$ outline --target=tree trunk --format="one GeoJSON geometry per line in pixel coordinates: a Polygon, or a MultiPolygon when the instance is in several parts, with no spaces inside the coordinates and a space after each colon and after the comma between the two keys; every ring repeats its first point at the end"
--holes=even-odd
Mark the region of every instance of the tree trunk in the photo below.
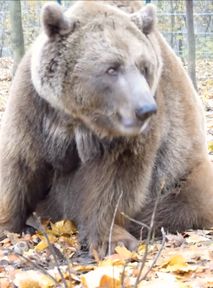
{"type": "Polygon", "coordinates": [[[14,62],[13,69],[13,74],[14,74],[19,63],[21,59],[24,54],[24,40],[22,24],[21,4],[20,0],[12,0],[10,1],[9,2],[10,18],[11,28],[11,44],[13,55],[14,62]]]}
{"type": "Polygon", "coordinates": [[[193,0],[185,0],[186,8],[186,16],[187,30],[188,48],[188,71],[194,85],[197,90],[196,77],[196,62],[195,39],[194,28],[193,9],[193,0]]]}
{"type": "Polygon", "coordinates": [[[170,0],[170,4],[171,20],[171,33],[170,44],[173,49],[174,47],[174,33],[173,35],[174,31],[175,21],[175,17],[173,13],[174,13],[174,5],[173,0],[170,0]]]}

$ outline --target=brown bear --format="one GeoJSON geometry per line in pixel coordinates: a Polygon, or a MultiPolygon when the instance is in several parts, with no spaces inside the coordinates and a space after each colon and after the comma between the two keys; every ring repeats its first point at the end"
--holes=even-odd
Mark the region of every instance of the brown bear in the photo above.
{"type": "MultiPolygon", "coordinates": [[[[26,219],[36,208],[38,202],[44,198],[54,184],[55,179],[72,174],[80,164],[79,154],[84,162],[86,153],[81,154],[76,148],[77,131],[81,125],[85,125],[97,135],[111,139],[125,135],[136,135],[145,129],[148,119],[157,110],[154,95],[161,68],[160,56],[155,58],[154,51],[145,36],[136,26],[129,16],[120,10],[103,4],[82,2],[80,1],[64,14],[60,6],[54,3],[45,5],[42,14],[42,21],[43,31],[20,64],[13,82],[7,107],[2,121],[0,147],[0,235],[5,230],[20,232],[24,226],[26,219]],[[122,77],[117,81],[117,74],[122,69],[122,77]],[[123,37],[124,31],[128,37],[123,37]],[[149,55],[143,58],[143,54],[149,55]]],[[[152,21],[148,21],[143,27],[147,32],[152,25],[152,21]]],[[[96,152],[89,151],[87,155],[91,158],[96,152]]],[[[60,209],[54,213],[59,217],[60,209]]]]}
{"type": "Polygon", "coordinates": [[[100,1],[80,1],[63,14],[59,6],[53,4],[45,6],[42,15],[44,32],[38,38],[33,48],[24,58],[15,78],[1,132],[1,153],[0,172],[1,189],[0,218],[1,230],[21,231],[26,219],[49,191],[49,195],[37,209],[43,215],[51,216],[56,219],[62,217],[74,219],[79,226],[82,237],[86,237],[91,248],[96,248],[103,255],[107,252],[109,237],[113,246],[122,241],[128,248],[134,248],[137,242],[130,232],[137,236],[140,227],[127,223],[120,212],[149,223],[157,193],[164,182],[163,189],[156,218],[156,227],[162,226],[172,231],[194,227],[206,227],[213,224],[213,168],[208,159],[202,108],[198,97],[181,63],[167,44],[157,29],[155,11],[153,6],[148,5],[137,13],[131,15],[100,1]]]}
{"type": "MultiPolygon", "coordinates": [[[[75,126],[75,135],[76,145],[81,162],[79,167],[68,175],[56,177],[51,193],[39,209],[45,215],[58,219],[55,212],[58,208],[64,217],[73,219],[79,224],[81,235],[87,239],[91,248],[96,248],[102,256],[108,250],[109,238],[112,243],[112,249],[120,241],[130,248],[134,248],[137,242],[134,236],[138,237],[142,226],[126,222],[120,211],[149,225],[157,195],[160,189],[161,195],[155,219],[156,232],[162,227],[172,232],[180,231],[189,228],[208,227],[213,225],[213,167],[208,158],[203,111],[199,98],[180,61],[168,45],[158,30],[156,24],[156,18],[153,6],[148,5],[137,13],[128,16],[143,34],[139,35],[136,27],[134,33],[142,46],[140,51],[128,33],[128,21],[122,13],[122,26],[114,15],[121,12],[102,3],[90,3],[73,7],[72,13],[82,21],[82,17],[87,19],[96,30],[93,39],[92,46],[88,45],[86,59],[82,56],[85,67],[79,69],[78,81],[82,82],[82,90],[86,93],[93,91],[90,95],[96,95],[99,87],[106,88],[103,76],[99,69],[113,48],[117,51],[120,58],[109,72],[114,78],[115,83],[120,82],[123,76],[138,69],[143,77],[143,81],[137,73],[132,75],[136,82],[128,83],[125,87],[125,91],[131,100],[126,105],[120,89],[116,85],[116,91],[110,89],[110,96],[105,90],[101,92],[104,106],[110,118],[100,122],[98,112],[94,117],[95,123],[101,126],[96,127],[87,120],[75,126]],[[153,97],[157,105],[157,114],[147,113],[139,116],[134,99],[144,99],[144,93],[148,95],[149,100],[153,97]],[[118,95],[121,100],[117,107],[123,111],[123,123],[129,127],[127,132],[126,128],[120,130],[116,129],[112,101],[118,95]],[[89,61],[92,47],[94,51],[92,53],[94,62],[92,67],[89,61]],[[137,131],[138,115],[142,121],[137,131]],[[96,70],[101,77],[93,79],[96,70]],[[140,98],[136,97],[138,89],[142,92],[140,98]],[[138,64],[137,58],[142,62],[142,69],[138,64]],[[112,40],[110,46],[105,43],[112,40]],[[108,29],[113,29],[111,34],[108,29]],[[127,62],[122,61],[127,57],[127,62]],[[148,84],[148,90],[144,91],[148,84]],[[105,46],[106,52],[102,51],[105,46]]],[[[143,102],[142,107],[147,106],[143,102]]]]}

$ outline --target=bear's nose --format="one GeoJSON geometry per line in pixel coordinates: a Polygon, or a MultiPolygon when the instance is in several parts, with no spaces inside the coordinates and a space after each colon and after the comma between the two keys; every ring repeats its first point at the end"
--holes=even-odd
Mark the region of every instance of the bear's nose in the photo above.
{"type": "Polygon", "coordinates": [[[142,107],[137,108],[135,111],[136,116],[139,120],[143,121],[145,120],[153,114],[156,113],[157,109],[157,105],[154,103],[150,103],[152,104],[147,104],[142,106],[142,107]]]}

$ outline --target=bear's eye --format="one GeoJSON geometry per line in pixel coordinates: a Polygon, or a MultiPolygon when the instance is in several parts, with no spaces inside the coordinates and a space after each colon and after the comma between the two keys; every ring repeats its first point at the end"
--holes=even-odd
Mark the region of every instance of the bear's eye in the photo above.
{"type": "Polygon", "coordinates": [[[106,73],[111,76],[117,76],[119,71],[119,65],[114,65],[116,66],[112,66],[107,69],[106,73]]]}

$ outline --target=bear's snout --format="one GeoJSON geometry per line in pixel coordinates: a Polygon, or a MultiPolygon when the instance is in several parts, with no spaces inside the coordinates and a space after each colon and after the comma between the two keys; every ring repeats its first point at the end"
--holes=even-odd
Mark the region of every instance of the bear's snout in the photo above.
{"type": "Polygon", "coordinates": [[[142,106],[135,109],[135,114],[138,119],[142,121],[144,121],[148,118],[153,114],[157,112],[157,107],[156,103],[149,103],[151,104],[146,104],[142,106]]]}

